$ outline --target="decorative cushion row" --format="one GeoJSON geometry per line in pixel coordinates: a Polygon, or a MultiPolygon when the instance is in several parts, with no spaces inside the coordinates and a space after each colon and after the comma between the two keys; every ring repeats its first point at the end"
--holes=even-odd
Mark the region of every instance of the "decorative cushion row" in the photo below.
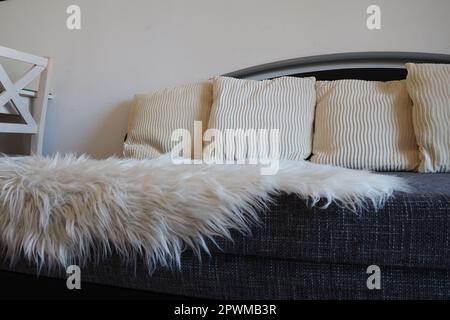
{"type": "MultiPolygon", "coordinates": [[[[152,94],[136,95],[130,115],[128,137],[124,147],[124,155],[128,157],[151,158],[170,152],[178,142],[173,140],[172,133],[177,129],[186,129],[194,138],[194,121],[202,121],[201,134],[207,129],[215,129],[223,133],[234,130],[245,132],[263,130],[278,130],[278,140],[279,158],[297,160],[311,158],[312,162],[362,169],[393,171],[450,172],[450,65],[424,64],[411,64],[405,64],[409,74],[406,80],[385,82],[354,80],[317,81],[313,78],[284,77],[260,81],[218,77],[213,80],[160,91],[152,94]]],[[[226,147],[222,151],[227,159],[235,157],[227,153],[237,151],[226,147]]]]}

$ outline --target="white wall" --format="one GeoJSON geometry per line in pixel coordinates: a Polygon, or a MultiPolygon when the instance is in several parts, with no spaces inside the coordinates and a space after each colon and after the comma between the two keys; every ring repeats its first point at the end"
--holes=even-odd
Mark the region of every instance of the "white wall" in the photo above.
{"type": "Polygon", "coordinates": [[[121,152],[123,136],[126,130],[128,102],[136,92],[145,92],[206,78],[245,67],[283,59],[320,54],[357,51],[419,51],[441,53],[450,53],[450,0],[342,0],[338,1],[312,0],[71,0],[8,0],[0,3],[0,44],[17,49],[54,57],[55,63],[52,90],[56,97],[49,107],[44,152],[86,152],[99,157],[121,152]],[[379,4],[382,10],[382,30],[370,31],[365,27],[366,9],[369,4],[379,4]],[[82,10],[82,30],[70,31],[65,27],[66,9],[69,4],[78,4],[82,10]]]}

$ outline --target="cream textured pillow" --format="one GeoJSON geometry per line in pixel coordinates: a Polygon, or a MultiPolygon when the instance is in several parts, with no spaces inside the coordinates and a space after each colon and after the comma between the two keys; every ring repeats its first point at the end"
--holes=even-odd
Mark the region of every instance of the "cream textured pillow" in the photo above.
{"type": "Polygon", "coordinates": [[[305,159],[310,155],[312,147],[312,129],[316,94],[315,93],[315,78],[306,78],[284,77],[268,80],[259,81],[251,80],[243,80],[225,77],[216,77],[213,84],[213,103],[208,128],[214,128],[223,132],[229,129],[255,130],[266,129],[279,129],[279,144],[280,158],[295,160],[305,159]]]}
{"type": "Polygon", "coordinates": [[[419,168],[419,172],[450,172],[450,65],[438,64],[417,64],[407,63],[406,67],[408,71],[407,82],[407,88],[413,102],[413,117],[414,127],[420,151],[421,160],[419,168]]]}
{"type": "Polygon", "coordinates": [[[358,169],[365,169],[389,171],[414,170],[418,164],[418,154],[412,121],[412,105],[406,89],[405,81],[397,81],[383,82],[356,80],[339,80],[335,81],[320,81],[316,82],[317,100],[312,162],[323,164],[328,164],[358,169]]]}
{"type": "Polygon", "coordinates": [[[149,158],[154,158],[171,151],[176,142],[171,141],[172,132],[177,129],[186,129],[190,131],[192,139],[194,136],[194,121],[202,121],[204,129],[207,125],[212,101],[212,84],[210,80],[202,83],[191,84],[175,88],[165,89],[152,94],[140,94],[135,96],[129,119],[128,134],[126,142],[124,144],[124,156],[129,157],[142,159],[149,158]]]}

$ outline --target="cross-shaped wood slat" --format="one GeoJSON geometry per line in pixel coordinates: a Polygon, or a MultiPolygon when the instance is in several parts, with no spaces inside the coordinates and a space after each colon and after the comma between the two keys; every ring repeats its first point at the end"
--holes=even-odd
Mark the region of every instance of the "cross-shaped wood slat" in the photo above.
{"type": "Polygon", "coordinates": [[[18,123],[12,123],[2,124],[2,132],[19,133],[26,133],[33,134],[37,133],[37,125],[28,107],[19,96],[20,91],[27,85],[41,74],[45,68],[38,66],[33,67],[19,80],[15,83],[12,82],[2,65],[0,65],[0,83],[3,87],[4,91],[0,96],[0,105],[6,105],[7,102],[12,101],[19,114],[25,122],[24,124],[18,123]]]}
{"type": "Polygon", "coordinates": [[[43,129],[42,126],[45,118],[48,94],[48,78],[50,63],[50,59],[33,55],[8,48],[0,46],[0,57],[3,57],[31,64],[32,66],[19,80],[13,83],[0,63],[0,84],[4,90],[0,95],[0,107],[5,105],[9,102],[11,102],[25,123],[4,123],[0,122],[0,132],[7,133],[18,133],[33,134],[31,142],[31,153],[41,154],[42,150],[43,129]],[[20,92],[30,83],[40,76],[39,87],[35,106],[33,109],[33,115],[30,111],[29,108],[20,96],[20,92]]]}

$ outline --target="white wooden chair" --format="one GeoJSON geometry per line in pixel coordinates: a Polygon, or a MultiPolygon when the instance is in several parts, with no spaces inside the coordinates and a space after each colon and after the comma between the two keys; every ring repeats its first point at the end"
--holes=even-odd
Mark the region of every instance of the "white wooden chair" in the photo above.
{"type": "Polygon", "coordinates": [[[20,117],[23,123],[10,123],[0,122],[0,133],[12,133],[31,134],[30,154],[41,155],[43,142],[46,115],[49,93],[49,76],[51,68],[51,59],[47,57],[42,57],[26,53],[0,46],[0,57],[27,63],[32,65],[24,75],[20,79],[13,83],[0,62],[0,110],[6,113],[10,103],[20,117]],[[31,109],[25,102],[21,96],[25,87],[39,77],[39,88],[31,109]]]}

